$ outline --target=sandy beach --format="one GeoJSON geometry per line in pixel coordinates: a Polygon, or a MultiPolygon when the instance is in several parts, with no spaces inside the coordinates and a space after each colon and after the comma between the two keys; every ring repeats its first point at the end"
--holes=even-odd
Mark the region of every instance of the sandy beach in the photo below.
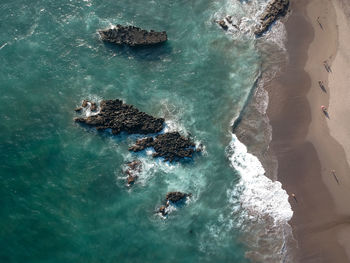
{"type": "Polygon", "coordinates": [[[315,0],[306,1],[296,0],[291,3],[291,14],[286,24],[288,37],[287,46],[289,61],[279,76],[266,86],[269,93],[270,104],[267,111],[273,130],[271,148],[278,160],[278,179],[289,194],[294,193],[296,198],[290,198],[294,213],[291,223],[294,237],[297,241],[297,262],[350,262],[350,207],[347,202],[350,198],[350,171],[349,167],[350,153],[350,122],[348,121],[350,109],[350,89],[348,85],[350,78],[350,49],[348,45],[350,37],[349,20],[349,6],[345,1],[315,0]],[[321,110],[322,105],[327,106],[328,118],[321,110]],[[327,71],[324,65],[325,60],[330,67],[327,71]],[[322,80],[323,88],[318,82],[322,80]]]}

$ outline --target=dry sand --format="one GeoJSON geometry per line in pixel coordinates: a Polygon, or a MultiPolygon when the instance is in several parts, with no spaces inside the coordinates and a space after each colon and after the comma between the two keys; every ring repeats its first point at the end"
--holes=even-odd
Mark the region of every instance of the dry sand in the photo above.
{"type": "Polygon", "coordinates": [[[295,214],[291,222],[294,235],[298,242],[298,262],[333,262],[350,262],[350,171],[349,167],[350,153],[350,89],[350,50],[349,46],[350,35],[348,14],[350,9],[346,0],[296,0],[291,3],[292,14],[286,24],[288,36],[287,48],[289,55],[289,62],[280,75],[267,86],[270,100],[268,114],[273,130],[271,147],[278,160],[278,177],[289,194],[295,193],[297,201],[290,199],[295,214]],[[320,109],[321,105],[328,107],[329,103],[329,119],[327,119],[320,109]],[[326,59],[333,71],[328,74],[323,65],[326,59]],[[323,81],[327,92],[322,91],[317,81],[323,81]],[[335,170],[336,179],[332,174],[331,170],[335,170]]]}

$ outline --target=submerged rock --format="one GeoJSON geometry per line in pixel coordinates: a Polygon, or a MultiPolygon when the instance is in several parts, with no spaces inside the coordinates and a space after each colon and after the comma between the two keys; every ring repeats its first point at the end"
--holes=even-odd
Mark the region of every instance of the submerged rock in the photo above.
{"type": "Polygon", "coordinates": [[[84,108],[88,106],[88,102],[90,101],[86,100],[83,100],[82,105],[83,109],[84,108]]]}
{"type": "Polygon", "coordinates": [[[130,186],[135,183],[136,179],[138,178],[138,174],[141,172],[142,168],[142,162],[138,160],[135,160],[128,163],[127,162],[127,166],[128,168],[123,172],[128,175],[127,180],[127,185],[130,186]]]}
{"type": "Polygon", "coordinates": [[[217,23],[225,30],[228,30],[228,26],[225,21],[224,18],[223,20],[219,20],[217,23]]]}
{"type": "Polygon", "coordinates": [[[260,17],[260,25],[257,26],[254,32],[256,36],[259,36],[266,32],[272,24],[273,23],[281,16],[283,16],[287,13],[289,5],[289,0],[271,0],[260,17]]]}
{"type": "Polygon", "coordinates": [[[139,176],[133,176],[129,175],[127,179],[127,185],[129,186],[133,185],[138,177],[139,176]]]}
{"type": "MultiPolygon", "coordinates": [[[[230,29],[240,30],[239,26],[233,22],[232,16],[226,16],[226,17],[220,20],[215,21],[220,27],[226,31],[230,29]]],[[[237,21],[235,22],[239,22],[241,21],[237,21]]]]}
{"type": "Polygon", "coordinates": [[[131,46],[138,46],[153,45],[161,43],[167,41],[167,35],[165,31],[161,32],[156,32],[152,30],[148,31],[142,29],[137,27],[131,26],[127,26],[117,25],[116,27],[99,31],[102,40],[114,43],[120,45],[124,44],[131,46]]]}
{"type": "Polygon", "coordinates": [[[91,111],[97,111],[97,104],[94,102],[92,102],[90,108],[91,111]]]}
{"type": "Polygon", "coordinates": [[[118,134],[122,132],[126,132],[130,134],[147,134],[156,133],[160,132],[163,128],[164,120],[163,118],[155,118],[152,116],[140,111],[132,105],[124,104],[123,101],[117,99],[115,100],[105,100],[101,101],[100,106],[100,112],[95,115],[87,117],[76,118],[75,121],[79,123],[83,123],[95,127],[99,130],[111,129],[113,134],[118,134]]]}
{"type": "Polygon", "coordinates": [[[129,167],[128,171],[134,172],[138,172],[138,174],[141,170],[142,166],[142,162],[138,160],[133,160],[135,161],[132,161],[128,163],[127,164],[128,168],[129,167]]]}
{"type": "Polygon", "coordinates": [[[164,161],[171,161],[169,162],[178,161],[186,157],[192,158],[193,154],[195,151],[195,145],[190,139],[180,135],[178,132],[171,132],[158,135],[154,138],[153,137],[149,137],[137,140],[135,144],[128,149],[131,151],[138,152],[143,150],[149,147],[153,147],[156,153],[153,153],[153,157],[164,157],[164,161]]]}
{"type": "Polygon", "coordinates": [[[76,109],[75,107],[75,112],[81,112],[83,109],[83,107],[77,107],[76,109]]]}

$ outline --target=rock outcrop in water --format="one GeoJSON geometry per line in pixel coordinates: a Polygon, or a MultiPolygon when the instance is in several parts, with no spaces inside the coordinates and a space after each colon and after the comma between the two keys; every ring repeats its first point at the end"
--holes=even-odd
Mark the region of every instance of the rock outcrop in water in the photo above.
{"type": "Polygon", "coordinates": [[[128,149],[131,151],[138,152],[143,150],[149,147],[153,147],[156,153],[153,153],[153,157],[164,157],[164,161],[168,161],[173,162],[187,157],[191,159],[195,150],[195,145],[190,139],[180,135],[178,132],[168,132],[170,133],[160,134],[155,137],[149,137],[137,140],[135,144],[128,149]]]}
{"type": "Polygon", "coordinates": [[[287,13],[289,5],[289,0],[271,0],[260,17],[260,25],[257,26],[254,32],[256,36],[260,36],[267,31],[272,24],[273,23],[281,16],[283,16],[287,13]]]}
{"type": "Polygon", "coordinates": [[[215,21],[215,22],[219,24],[220,27],[226,31],[230,28],[228,27],[231,26],[235,28],[235,30],[240,30],[239,26],[234,23],[232,19],[232,16],[227,16],[223,19],[215,21]]]}
{"type": "Polygon", "coordinates": [[[168,192],[166,196],[166,200],[176,204],[177,203],[185,198],[189,196],[191,196],[191,194],[181,193],[183,192],[168,192]]]}
{"type": "Polygon", "coordinates": [[[176,206],[185,201],[187,197],[191,197],[193,195],[180,192],[176,191],[178,192],[168,192],[166,196],[165,204],[161,205],[161,206],[157,211],[158,214],[159,212],[162,216],[166,216],[169,212],[169,208],[172,204],[172,206],[176,206]]]}
{"type": "MultiPolygon", "coordinates": [[[[266,7],[264,11],[259,17],[260,23],[254,28],[254,34],[258,37],[267,31],[270,27],[279,17],[283,16],[287,13],[289,6],[289,0],[271,0],[266,7]]],[[[220,20],[215,21],[220,27],[226,31],[229,30],[240,30],[240,26],[241,20],[234,22],[232,16],[227,16],[220,20]]]]}
{"type": "MultiPolygon", "coordinates": [[[[117,100],[105,100],[101,101],[100,106],[100,113],[87,117],[82,117],[74,119],[76,122],[85,124],[91,126],[96,127],[97,130],[111,129],[113,134],[116,135],[122,132],[126,132],[130,134],[149,134],[156,133],[160,132],[163,128],[164,122],[164,118],[156,118],[144,112],[139,111],[138,109],[131,105],[125,104],[121,100],[115,99],[117,100]]],[[[94,111],[97,109],[97,105],[95,105],[94,111]]],[[[91,104],[92,109],[93,104],[91,104]]]]}
{"type": "Polygon", "coordinates": [[[127,177],[127,185],[130,186],[135,183],[136,179],[138,178],[138,174],[140,173],[142,169],[142,165],[141,161],[137,160],[135,160],[128,163],[127,162],[127,167],[129,167],[125,170],[125,174],[129,177],[127,177]]]}
{"type": "Polygon", "coordinates": [[[161,43],[167,41],[167,35],[165,31],[161,32],[156,32],[152,30],[148,31],[142,29],[137,27],[131,26],[127,26],[117,25],[116,27],[99,31],[102,40],[114,43],[119,45],[140,46],[153,45],[161,43]]]}

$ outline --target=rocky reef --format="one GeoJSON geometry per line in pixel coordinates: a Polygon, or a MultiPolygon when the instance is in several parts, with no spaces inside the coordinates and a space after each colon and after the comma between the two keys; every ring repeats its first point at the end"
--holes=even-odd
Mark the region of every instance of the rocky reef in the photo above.
{"type": "MultiPolygon", "coordinates": [[[[126,132],[130,134],[149,134],[156,133],[160,132],[163,128],[164,122],[164,118],[156,118],[144,112],[139,111],[138,109],[131,105],[123,103],[123,101],[117,99],[115,100],[105,100],[101,101],[100,106],[100,110],[97,114],[87,117],[83,117],[75,118],[76,122],[85,124],[91,126],[96,127],[97,130],[111,129],[113,134],[116,135],[122,132],[126,132]]],[[[97,110],[97,105],[91,102],[91,110],[97,110]]],[[[82,107],[86,106],[89,104],[84,100],[82,107]]]]}
{"type": "Polygon", "coordinates": [[[100,30],[99,33],[102,40],[120,45],[124,44],[130,46],[142,46],[153,45],[161,43],[167,41],[167,35],[165,31],[161,32],[156,32],[152,30],[148,31],[142,29],[137,27],[131,26],[126,26],[118,25],[110,29],[100,30]]]}
{"type": "Polygon", "coordinates": [[[191,197],[192,195],[193,194],[188,194],[177,191],[178,192],[168,192],[166,196],[165,203],[162,205],[160,207],[156,212],[163,216],[164,216],[168,215],[170,206],[177,206],[185,201],[187,197],[191,197]]]}
{"type": "Polygon", "coordinates": [[[137,140],[135,144],[128,149],[131,151],[138,152],[143,150],[149,147],[153,147],[156,153],[153,153],[153,157],[164,157],[164,161],[171,161],[169,162],[178,161],[186,157],[191,158],[195,150],[195,145],[190,139],[180,135],[178,132],[168,132],[170,133],[158,134],[155,138],[149,137],[137,140]]]}
{"type": "Polygon", "coordinates": [[[260,23],[261,24],[256,27],[254,32],[256,36],[260,36],[267,31],[272,24],[273,23],[281,16],[283,16],[287,13],[289,5],[289,0],[271,0],[260,17],[260,23]]]}

